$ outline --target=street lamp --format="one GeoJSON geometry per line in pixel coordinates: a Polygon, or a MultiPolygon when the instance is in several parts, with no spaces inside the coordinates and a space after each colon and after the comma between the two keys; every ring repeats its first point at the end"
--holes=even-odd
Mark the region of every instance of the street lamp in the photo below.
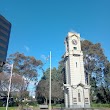
{"type": "Polygon", "coordinates": [[[50,78],[48,79],[50,79],[49,92],[49,110],[51,110],[51,50],[50,52],[50,78]]]}
{"type": "Polygon", "coordinates": [[[6,107],[6,110],[8,109],[9,97],[11,86],[12,73],[13,69],[13,63],[12,65],[6,64],[7,68],[9,69],[10,67],[11,72],[9,81],[8,94],[6,107]]]}

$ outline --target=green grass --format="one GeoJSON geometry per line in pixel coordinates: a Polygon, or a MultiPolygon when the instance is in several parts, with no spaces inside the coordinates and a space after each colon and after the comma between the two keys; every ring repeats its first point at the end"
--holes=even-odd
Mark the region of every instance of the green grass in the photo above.
{"type": "MultiPolygon", "coordinates": [[[[8,110],[16,110],[16,107],[8,107],[8,110]]],[[[0,107],[0,110],[6,110],[6,107],[0,107]]]]}
{"type": "Polygon", "coordinates": [[[92,108],[110,108],[110,104],[103,104],[100,103],[96,104],[91,104],[92,108]]]}
{"type": "Polygon", "coordinates": [[[52,108],[63,108],[64,106],[64,104],[52,104],[52,108]]]}

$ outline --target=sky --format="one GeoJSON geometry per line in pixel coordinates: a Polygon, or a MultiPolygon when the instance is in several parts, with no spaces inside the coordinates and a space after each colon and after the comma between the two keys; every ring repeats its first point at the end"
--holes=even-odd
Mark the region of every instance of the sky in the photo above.
{"type": "MultiPolygon", "coordinates": [[[[46,61],[45,62],[46,57],[48,57],[50,50],[52,53],[52,67],[58,67],[58,63],[61,59],[62,56],[65,52],[64,40],[67,35],[69,31],[74,31],[78,33],[80,33],[81,37],[94,43],[101,43],[103,49],[105,54],[108,58],[109,62],[110,60],[110,46],[109,48],[110,40],[110,0],[0,0],[0,14],[4,16],[5,18],[11,22],[12,26],[9,45],[8,51],[8,55],[17,52],[17,51],[25,54],[26,55],[33,56],[37,59],[38,59],[42,60],[44,64],[46,61]]],[[[44,68],[48,68],[49,66],[49,62],[48,60],[44,68]]]]}
{"type": "MultiPolygon", "coordinates": [[[[45,60],[48,56],[50,51],[52,52],[52,67],[58,67],[58,63],[61,59],[61,56],[64,54],[65,50],[64,41],[69,31],[74,31],[80,34],[82,38],[89,40],[94,43],[98,43],[97,42],[101,43],[103,49],[105,54],[108,58],[109,61],[110,59],[110,52],[109,48],[110,36],[110,1],[108,0],[56,0],[0,0],[0,14],[2,14],[5,18],[11,22],[12,26],[9,45],[8,51],[8,55],[17,52],[17,51],[25,54],[26,55],[33,56],[37,59],[41,59],[45,64],[45,60]]],[[[49,67],[48,61],[45,68],[49,67]]]]}

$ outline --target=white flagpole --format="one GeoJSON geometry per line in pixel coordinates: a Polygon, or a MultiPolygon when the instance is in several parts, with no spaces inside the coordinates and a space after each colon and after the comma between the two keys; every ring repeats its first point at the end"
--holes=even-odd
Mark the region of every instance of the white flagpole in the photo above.
{"type": "Polygon", "coordinates": [[[8,109],[9,97],[10,93],[11,85],[12,74],[13,68],[13,63],[11,66],[11,73],[9,83],[8,95],[7,99],[6,110],[8,109]]]}
{"type": "Polygon", "coordinates": [[[49,85],[50,83],[49,90],[49,110],[51,110],[51,50],[50,52],[50,79],[49,83],[50,81],[49,85]]]}

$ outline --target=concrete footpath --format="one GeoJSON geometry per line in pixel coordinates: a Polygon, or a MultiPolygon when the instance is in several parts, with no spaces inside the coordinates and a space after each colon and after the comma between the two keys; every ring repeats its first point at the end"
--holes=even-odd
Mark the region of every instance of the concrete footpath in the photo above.
{"type": "Polygon", "coordinates": [[[110,110],[110,108],[71,108],[65,109],[67,108],[63,108],[59,110],[110,110]]]}

